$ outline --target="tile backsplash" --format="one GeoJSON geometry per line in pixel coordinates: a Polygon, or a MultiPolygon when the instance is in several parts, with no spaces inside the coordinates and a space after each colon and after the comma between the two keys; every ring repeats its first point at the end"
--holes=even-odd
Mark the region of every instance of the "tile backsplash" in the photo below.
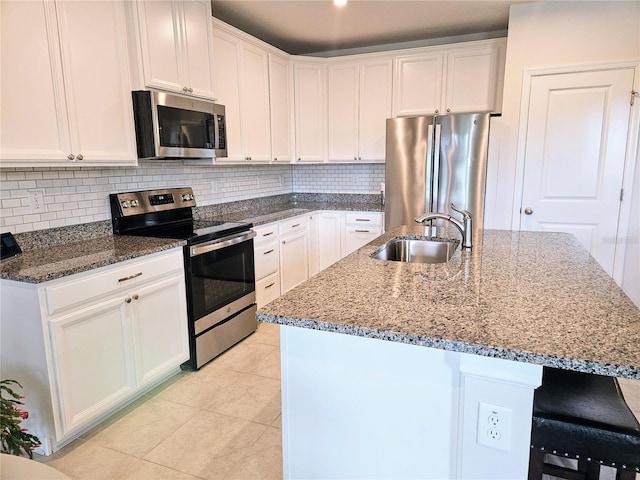
{"type": "Polygon", "coordinates": [[[111,219],[107,194],[118,192],[159,188],[186,186],[193,187],[198,204],[202,206],[288,193],[379,193],[380,182],[384,181],[384,165],[379,164],[341,165],[266,165],[192,166],[179,161],[146,161],[135,167],[50,168],[46,167],[0,169],[0,230],[17,233],[111,219]],[[39,212],[34,213],[28,193],[36,191],[42,196],[44,208],[39,212]]]}

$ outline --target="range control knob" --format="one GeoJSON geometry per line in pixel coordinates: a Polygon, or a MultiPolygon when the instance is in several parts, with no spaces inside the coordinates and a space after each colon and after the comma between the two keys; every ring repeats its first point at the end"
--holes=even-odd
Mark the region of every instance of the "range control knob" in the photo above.
{"type": "Polygon", "coordinates": [[[194,199],[194,198],[193,194],[183,194],[182,196],[182,200],[185,201],[190,201],[194,199]]]}
{"type": "Polygon", "coordinates": [[[123,201],[121,201],[121,207],[124,208],[129,208],[130,204],[129,201],[125,200],[123,201]]]}
{"type": "Polygon", "coordinates": [[[132,201],[131,199],[130,205],[132,208],[137,207],[138,207],[139,203],[138,200],[133,199],[132,201]]]}

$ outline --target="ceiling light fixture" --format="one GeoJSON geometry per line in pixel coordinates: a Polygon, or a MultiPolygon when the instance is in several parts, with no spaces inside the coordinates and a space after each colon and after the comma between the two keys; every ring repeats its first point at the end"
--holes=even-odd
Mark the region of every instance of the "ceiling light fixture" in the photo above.
{"type": "Polygon", "coordinates": [[[347,1],[348,0],[333,0],[334,5],[337,6],[342,6],[346,5],[347,1]]]}

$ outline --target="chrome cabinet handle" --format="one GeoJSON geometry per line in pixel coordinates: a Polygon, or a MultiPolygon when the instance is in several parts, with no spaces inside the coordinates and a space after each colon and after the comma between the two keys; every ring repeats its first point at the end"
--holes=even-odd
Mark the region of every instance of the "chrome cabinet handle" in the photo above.
{"type": "Polygon", "coordinates": [[[140,276],[142,275],[142,272],[138,272],[138,273],[125,277],[118,279],[118,282],[124,282],[140,276]]]}
{"type": "Polygon", "coordinates": [[[266,251],[262,254],[266,255],[274,252],[274,249],[272,249],[270,250],[266,251]]]}
{"type": "Polygon", "coordinates": [[[264,237],[272,235],[274,232],[267,232],[269,233],[264,233],[262,236],[264,237]]]}
{"type": "Polygon", "coordinates": [[[527,215],[531,215],[533,213],[533,209],[529,207],[527,207],[526,209],[525,207],[524,213],[527,215]]]}
{"type": "Polygon", "coordinates": [[[265,285],[265,290],[274,286],[275,284],[276,283],[272,283],[270,284],[266,286],[265,285]]]}
{"type": "Polygon", "coordinates": [[[300,224],[295,224],[291,226],[291,228],[295,228],[300,226],[300,224]]]}
{"type": "Polygon", "coordinates": [[[356,221],[359,222],[369,222],[370,220],[371,219],[366,219],[356,218],[356,221]]]}
{"type": "Polygon", "coordinates": [[[360,230],[356,229],[355,232],[358,233],[370,233],[370,231],[368,230],[360,230]]]}

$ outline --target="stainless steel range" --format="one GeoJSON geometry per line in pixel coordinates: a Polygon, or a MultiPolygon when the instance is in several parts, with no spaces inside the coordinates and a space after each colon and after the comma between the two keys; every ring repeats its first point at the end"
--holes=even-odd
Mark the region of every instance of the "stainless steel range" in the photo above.
{"type": "Polygon", "coordinates": [[[110,194],[110,201],[114,234],[181,239],[188,243],[184,248],[185,274],[189,323],[191,358],[182,367],[197,369],[253,332],[257,328],[255,294],[254,252],[253,239],[255,235],[251,223],[239,222],[195,221],[193,217],[192,207],[196,206],[192,188],[186,187],[110,194]]]}

